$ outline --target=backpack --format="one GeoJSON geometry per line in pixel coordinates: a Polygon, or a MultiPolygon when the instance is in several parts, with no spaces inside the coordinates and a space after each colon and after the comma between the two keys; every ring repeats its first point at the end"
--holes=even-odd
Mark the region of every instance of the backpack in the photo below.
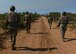
{"type": "Polygon", "coordinates": [[[9,28],[17,28],[19,25],[20,19],[18,14],[14,12],[10,13],[9,12],[6,16],[6,25],[7,23],[6,27],[9,28]]]}
{"type": "Polygon", "coordinates": [[[62,28],[66,28],[66,27],[68,23],[68,17],[63,17],[60,19],[60,23],[62,28]]]}
{"type": "Polygon", "coordinates": [[[19,22],[19,17],[17,13],[14,12],[12,13],[7,14],[7,20],[9,23],[12,22],[16,23],[19,22]]]}

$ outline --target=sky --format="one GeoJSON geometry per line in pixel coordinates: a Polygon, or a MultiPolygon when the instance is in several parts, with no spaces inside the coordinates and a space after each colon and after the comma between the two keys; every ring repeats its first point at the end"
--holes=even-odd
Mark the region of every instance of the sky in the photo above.
{"type": "Polygon", "coordinates": [[[27,11],[31,12],[35,12],[43,14],[50,12],[63,12],[64,11],[69,12],[76,13],[76,0],[0,0],[0,13],[4,13],[9,12],[10,6],[14,5],[16,8],[16,12],[23,12],[27,11]]]}

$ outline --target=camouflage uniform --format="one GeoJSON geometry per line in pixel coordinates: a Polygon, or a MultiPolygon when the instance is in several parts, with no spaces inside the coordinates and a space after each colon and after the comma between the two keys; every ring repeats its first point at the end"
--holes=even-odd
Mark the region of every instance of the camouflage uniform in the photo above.
{"type": "Polygon", "coordinates": [[[24,20],[25,28],[28,34],[29,32],[30,34],[31,22],[31,16],[28,14],[27,13],[24,17],[24,20]]]}
{"type": "Polygon", "coordinates": [[[51,30],[52,22],[53,18],[52,17],[48,17],[48,22],[51,30]]]}
{"type": "Polygon", "coordinates": [[[64,38],[67,27],[67,25],[69,21],[68,17],[66,16],[61,16],[59,20],[57,28],[58,27],[60,26],[61,34],[64,42],[64,38]]]}
{"type": "Polygon", "coordinates": [[[16,43],[17,30],[18,26],[19,26],[20,18],[18,14],[14,12],[11,12],[7,14],[6,17],[6,21],[7,25],[6,25],[9,30],[9,32],[11,36],[12,45],[12,49],[15,47],[16,43]]]}

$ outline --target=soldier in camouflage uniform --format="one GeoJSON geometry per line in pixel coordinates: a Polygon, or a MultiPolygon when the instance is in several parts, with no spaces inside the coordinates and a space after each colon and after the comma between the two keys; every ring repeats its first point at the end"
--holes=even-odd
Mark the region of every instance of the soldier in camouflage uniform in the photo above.
{"type": "Polygon", "coordinates": [[[15,50],[16,49],[15,44],[16,46],[16,39],[17,33],[17,29],[19,25],[20,20],[20,16],[15,12],[14,13],[15,9],[15,6],[11,6],[10,8],[10,12],[7,14],[5,18],[6,18],[6,26],[9,30],[9,32],[11,36],[12,48],[12,50],[15,50]]]}
{"type": "Polygon", "coordinates": [[[48,16],[48,22],[51,30],[51,28],[53,19],[49,14],[48,16]]]}
{"type": "Polygon", "coordinates": [[[66,12],[63,12],[62,15],[59,20],[57,27],[61,26],[60,27],[61,33],[63,41],[64,43],[65,39],[66,38],[64,38],[67,27],[69,20],[67,16],[66,17],[66,12]]]}
{"type": "Polygon", "coordinates": [[[29,13],[27,11],[24,17],[24,20],[25,28],[28,34],[29,32],[30,34],[31,22],[31,17],[29,13]]]}

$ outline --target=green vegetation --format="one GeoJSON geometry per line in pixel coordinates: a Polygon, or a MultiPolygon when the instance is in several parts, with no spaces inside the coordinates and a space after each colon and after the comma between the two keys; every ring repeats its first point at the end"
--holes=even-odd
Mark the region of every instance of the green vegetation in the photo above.
{"type": "MultiPolygon", "coordinates": [[[[74,13],[67,13],[68,16],[70,20],[69,24],[72,24],[75,28],[76,26],[76,14],[74,13]]],[[[60,12],[48,12],[50,13],[50,17],[51,16],[56,20],[54,21],[58,21],[58,20],[60,16],[60,12]]],[[[0,14],[0,27],[5,27],[4,18],[5,20],[6,13],[4,14],[0,14]]],[[[32,23],[33,22],[38,19],[41,15],[35,12],[36,13],[30,13],[32,19],[32,23]]],[[[26,12],[21,12],[23,13],[19,13],[21,21],[20,22],[21,25],[23,22],[23,18],[26,12]]],[[[47,14],[47,16],[48,16],[48,15],[47,14]]]]}
{"type": "MultiPolygon", "coordinates": [[[[5,17],[7,13],[3,14],[0,14],[0,27],[4,28],[5,26],[5,21],[4,23],[5,17]]],[[[35,12],[36,13],[30,13],[32,20],[31,21],[33,22],[39,18],[41,16],[39,14],[35,12]]],[[[18,13],[20,16],[21,21],[20,19],[20,25],[22,25],[24,16],[26,12],[22,12],[24,13],[18,13]]]]}
{"type": "MultiPolygon", "coordinates": [[[[67,17],[68,15],[70,22],[69,20],[69,25],[72,25],[75,29],[76,27],[76,14],[74,13],[67,13],[67,17]]],[[[51,17],[52,16],[56,22],[57,22],[61,14],[60,12],[51,12],[49,13],[51,17]]]]}

